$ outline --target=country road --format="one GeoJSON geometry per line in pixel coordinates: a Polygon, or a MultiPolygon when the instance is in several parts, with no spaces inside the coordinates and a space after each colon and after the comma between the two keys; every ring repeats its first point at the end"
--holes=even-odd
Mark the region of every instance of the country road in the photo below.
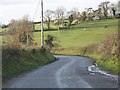
{"type": "Polygon", "coordinates": [[[115,79],[105,75],[103,75],[99,73],[93,73],[89,71],[88,72],[88,67],[92,65],[94,62],[94,60],[88,58],[76,56],[55,56],[60,59],[52,63],[28,72],[22,74],[16,77],[9,81],[4,85],[3,84],[3,88],[118,88],[118,85],[115,79]]]}

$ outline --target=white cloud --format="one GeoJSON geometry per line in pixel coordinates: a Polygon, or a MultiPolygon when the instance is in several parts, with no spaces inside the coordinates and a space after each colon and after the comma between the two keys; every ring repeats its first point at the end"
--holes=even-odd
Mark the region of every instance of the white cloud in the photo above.
{"type": "Polygon", "coordinates": [[[0,0],[0,5],[12,5],[25,4],[29,4],[34,2],[35,1],[37,0],[0,0]]]}

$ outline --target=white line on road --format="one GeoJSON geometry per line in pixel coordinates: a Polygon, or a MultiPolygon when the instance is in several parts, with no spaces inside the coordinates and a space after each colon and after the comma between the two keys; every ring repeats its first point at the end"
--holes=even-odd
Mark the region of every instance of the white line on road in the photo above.
{"type": "MultiPolygon", "coordinates": [[[[72,67],[72,63],[73,64],[77,61],[73,58],[71,59],[70,57],[70,62],[66,64],[57,71],[56,76],[56,80],[59,88],[67,88],[65,87],[69,88],[69,85],[68,87],[67,83],[62,82],[62,79],[65,77],[62,77],[62,73],[64,72],[65,73],[68,69],[71,65],[72,67]]],[[[80,83],[82,83],[81,88],[93,88],[79,76],[78,75],[78,79],[80,80],[80,83]],[[83,86],[82,87],[82,85],[83,85],[83,86]]],[[[77,87],[76,86],[76,88],[77,88],[77,87]]]]}
{"type": "Polygon", "coordinates": [[[56,76],[57,83],[59,88],[63,88],[62,81],[61,82],[62,76],[61,78],[61,73],[64,71],[76,61],[74,60],[70,61],[70,62],[66,64],[57,71],[56,76]]]}

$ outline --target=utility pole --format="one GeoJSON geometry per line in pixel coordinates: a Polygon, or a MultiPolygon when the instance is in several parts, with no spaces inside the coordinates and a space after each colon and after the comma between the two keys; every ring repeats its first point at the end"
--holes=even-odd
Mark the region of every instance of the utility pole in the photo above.
{"type": "Polygon", "coordinates": [[[41,0],[41,47],[44,47],[44,37],[43,24],[43,0],[41,0]]]}
{"type": "MultiPolygon", "coordinates": [[[[58,14],[58,42],[60,45],[60,16],[58,14]]],[[[59,47],[58,47],[59,49],[61,48],[59,47]]]]}
{"type": "Polygon", "coordinates": [[[60,30],[60,26],[59,25],[60,21],[59,18],[59,14],[58,17],[58,43],[60,40],[59,41],[60,38],[60,34],[59,36],[60,30]]]}
{"type": "MultiPolygon", "coordinates": [[[[0,81],[2,81],[2,39],[0,40],[0,81]]],[[[0,31],[2,33],[3,31],[2,31],[2,17],[0,17],[0,31]]],[[[0,83],[0,89],[2,89],[2,83],[0,83]]],[[[1,38],[2,38],[2,37],[1,38]]]]}

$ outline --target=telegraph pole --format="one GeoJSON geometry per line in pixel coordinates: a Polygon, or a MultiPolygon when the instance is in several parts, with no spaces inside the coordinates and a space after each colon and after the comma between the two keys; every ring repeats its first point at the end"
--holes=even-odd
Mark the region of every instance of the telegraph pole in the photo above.
{"type": "Polygon", "coordinates": [[[58,14],[58,43],[60,43],[60,25],[59,27],[60,22],[59,18],[60,18],[58,14]]]}
{"type": "MultiPolygon", "coordinates": [[[[0,41],[0,81],[2,81],[2,39],[0,41]]],[[[0,29],[1,35],[3,31],[2,30],[2,17],[0,17],[0,29]]],[[[0,89],[2,89],[2,83],[0,83],[0,89]]],[[[2,36],[0,37],[2,38],[2,36]]]]}
{"type": "Polygon", "coordinates": [[[41,47],[44,47],[44,37],[43,24],[43,0],[41,0],[41,47]]]}

